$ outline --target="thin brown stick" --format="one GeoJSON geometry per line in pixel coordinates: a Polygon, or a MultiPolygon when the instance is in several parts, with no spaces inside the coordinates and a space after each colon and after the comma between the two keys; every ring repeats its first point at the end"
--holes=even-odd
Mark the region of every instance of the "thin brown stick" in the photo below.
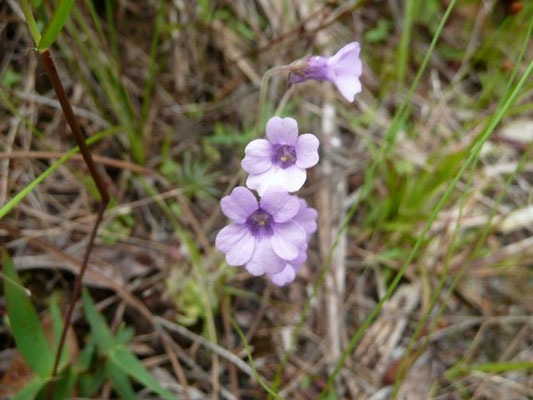
{"type": "Polygon", "coordinates": [[[80,295],[83,277],[86,270],[98,228],[110,198],[104,181],[98,171],[94,162],[90,151],[86,143],[79,124],[74,114],[68,98],[62,84],[49,50],[40,53],[41,59],[57,97],[60,103],[66,119],[72,131],[75,140],[79,147],[84,160],[101,196],[101,201],[96,219],[90,234],[86,250],[84,255],[79,273],[74,284],[74,288],[72,293],[68,310],[63,323],[63,327],[58,347],[56,351],[55,360],[52,372],[52,379],[48,388],[47,399],[52,399],[54,391],[54,385],[62,350],[65,344],[66,334],[70,325],[71,320],[75,305],[80,295]]]}

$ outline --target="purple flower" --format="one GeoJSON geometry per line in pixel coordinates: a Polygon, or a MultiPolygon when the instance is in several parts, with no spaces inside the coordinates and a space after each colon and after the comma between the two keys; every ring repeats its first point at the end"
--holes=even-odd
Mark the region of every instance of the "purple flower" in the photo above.
{"type": "Polygon", "coordinates": [[[293,220],[301,226],[303,227],[306,233],[306,243],[301,247],[297,258],[287,263],[286,264],[282,271],[274,274],[269,274],[271,281],[278,286],[283,286],[294,281],[297,273],[303,264],[307,259],[307,253],[308,243],[311,236],[317,229],[317,211],[307,205],[306,201],[299,198],[300,206],[298,213],[294,216],[293,220]]]}
{"type": "Polygon", "coordinates": [[[221,199],[221,210],[233,222],[221,230],[216,237],[216,247],[225,254],[227,263],[233,266],[239,266],[244,265],[251,274],[258,276],[265,273],[274,274],[282,271],[288,262],[297,260],[300,255],[300,251],[306,242],[306,229],[294,220],[300,209],[300,200],[295,196],[290,195],[287,191],[280,188],[274,188],[266,191],[259,203],[251,191],[243,187],[236,187],[231,194],[221,199]]]}
{"type": "Polygon", "coordinates": [[[315,165],[319,161],[318,151],[319,141],[315,135],[309,133],[298,135],[298,124],[293,118],[282,118],[275,116],[267,121],[266,132],[268,139],[257,139],[250,142],[245,149],[245,156],[241,164],[243,169],[249,173],[246,183],[249,188],[256,190],[262,196],[269,187],[280,187],[292,192],[299,190],[303,185],[306,179],[306,169],[315,165]]]}
{"type": "Polygon", "coordinates": [[[353,102],[356,94],[362,91],[361,83],[359,79],[362,73],[362,63],[359,56],[360,50],[360,46],[358,42],[351,42],[338,51],[333,57],[312,56],[301,62],[296,62],[291,65],[292,70],[289,76],[289,82],[292,84],[299,83],[310,79],[331,81],[349,102],[353,102]]]}

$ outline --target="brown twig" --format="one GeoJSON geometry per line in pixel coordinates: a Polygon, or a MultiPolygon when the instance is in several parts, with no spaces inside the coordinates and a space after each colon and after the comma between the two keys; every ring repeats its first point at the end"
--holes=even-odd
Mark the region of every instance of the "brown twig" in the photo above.
{"type": "Polygon", "coordinates": [[[86,270],[98,228],[110,198],[103,179],[97,169],[85,140],[79,124],[74,114],[67,95],[64,89],[49,50],[46,50],[40,53],[41,59],[54,90],[63,110],[66,119],[72,131],[74,138],[80,149],[80,151],[101,196],[101,201],[96,219],[89,235],[89,240],[84,255],[79,273],[75,281],[68,310],[63,322],[63,327],[58,347],[56,351],[55,360],[52,372],[52,379],[48,388],[47,399],[52,399],[54,391],[54,383],[62,351],[65,344],[66,334],[70,324],[75,305],[80,295],[83,277],[86,270]]]}

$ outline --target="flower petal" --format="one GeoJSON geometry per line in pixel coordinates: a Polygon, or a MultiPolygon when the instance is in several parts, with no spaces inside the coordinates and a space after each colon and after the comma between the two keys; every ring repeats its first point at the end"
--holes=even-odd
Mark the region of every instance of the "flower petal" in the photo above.
{"type": "Polygon", "coordinates": [[[279,272],[284,268],[286,261],[277,256],[273,250],[269,238],[263,237],[265,238],[256,238],[254,251],[251,258],[245,267],[252,275],[259,276],[265,273],[274,274],[279,272]]]}
{"type": "Polygon", "coordinates": [[[270,275],[270,278],[273,283],[278,286],[283,286],[294,281],[294,280],[296,276],[296,272],[291,264],[286,264],[285,268],[280,272],[276,274],[270,275]]]}
{"type": "Polygon", "coordinates": [[[347,75],[342,76],[338,76],[334,79],[334,83],[339,91],[348,102],[353,102],[357,93],[361,92],[362,88],[359,78],[347,75]]]}
{"type": "Polygon", "coordinates": [[[294,260],[298,257],[300,249],[306,240],[306,234],[304,229],[300,225],[292,221],[280,224],[276,223],[272,225],[274,233],[270,238],[272,248],[277,255],[283,259],[289,261],[294,260]]]}
{"type": "Polygon", "coordinates": [[[288,221],[294,217],[298,212],[300,208],[300,203],[298,198],[289,194],[286,190],[278,187],[274,188],[270,188],[265,192],[260,201],[260,208],[269,213],[277,223],[283,223],[288,221]]]}
{"type": "Polygon", "coordinates": [[[295,268],[296,272],[301,266],[303,264],[307,261],[307,253],[308,245],[309,244],[305,243],[300,247],[298,255],[296,259],[290,261],[290,264],[295,268]]]}
{"type": "Polygon", "coordinates": [[[221,201],[221,208],[223,213],[232,220],[237,223],[244,223],[253,212],[258,209],[258,203],[253,193],[245,187],[235,187],[230,195],[223,197],[221,201]]]}
{"type": "Polygon", "coordinates": [[[255,239],[251,234],[245,224],[230,224],[221,230],[217,235],[215,243],[217,248],[226,255],[226,260],[229,265],[234,266],[238,266],[246,264],[250,259],[254,250],[255,239]]]}
{"type": "Polygon", "coordinates": [[[314,208],[308,207],[307,202],[303,199],[299,199],[300,203],[300,208],[298,212],[294,217],[293,220],[303,227],[306,232],[308,239],[317,229],[317,219],[318,213],[314,208]]]}
{"type": "Polygon", "coordinates": [[[280,118],[278,115],[269,119],[267,123],[266,130],[266,134],[272,144],[295,145],[298,134],[298,127],[297,123],[295,119],[289,117],[285,118],[280,118]]]}
{"type": "Polygon", "coordinates": [[[317,149],[319,145],[319,140],[315,135],[311,134],[305,134],[298,136],[295,148],[296,154],[296,165],[301,168],[309,168],[317,164],[319,157],[317,149]]]}
{"type": "Polygon", "coordinates": [[[272,156],[272,145],[267,139],[257,139],[250,142],[245,149],[245,156],[241,163],[242,168],[248,173],[257,174],[264,172],[270,168],[272,164],[271,158],[272,156]]]}
{"type": "Polygon", "coordinates": [[[332,75],[331,79],[341,93],[348,101],[353,102],[356,94],[362,90],[359,78],[362,73],[362,63],[360,57],[359,58],[360,48],[359,43],[353,42],[348,44],[338,51],[334,56],[330,58],[329,63],[331,67],[332,75]]]}
{"type": "MultiPolygon", "coordinates": [[[[359,43],[354,41],[343,46],[334,56],[329,58],[329,64],[335,67],[340,69],[345,68],[350,71],[354,70],[354,67],[360,64],[360,47],[359,43]]],[[[361,68],[357,71],[360,76],[362,68],[361,68]]]]}
{"type": "Polygon", "coordinates": [[[256,190],[261,197],[269,187],[278,187],[286,189],[289,192],[293,192],[299,190],[305,182],[306,178],[306,171],[295,164],[284,169],[279,166],[274,165],[264,173],[255,175],[249,175],[245,184],[250,188],[256,190]]]}

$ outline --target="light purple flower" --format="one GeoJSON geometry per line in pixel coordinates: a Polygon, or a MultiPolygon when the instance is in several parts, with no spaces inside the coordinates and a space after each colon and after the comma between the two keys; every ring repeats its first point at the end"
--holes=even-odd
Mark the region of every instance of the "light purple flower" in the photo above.
{"type": "Polygon", "coordinates": [[[294,220],[300,209],[299,199],[280,188],[273,188],[266,191],[259,203],[251,191],[243,187],[236,187],[231,194],[221,199],[221,210],[233,222],[221,230],[216,237],[216,247],[225,254],[227,263],[233,266],[239,266],[244,265],[251,274],[258,276],[265,273],[274,274],[282,271],[288,262],[297,260],[306,241],[306,229],[294,220]]]}
{"type": "Polygon", "coordinates": [[[290,65],[292,70],[289,76],[289,82],[292,84],[299,83],[310,79],[331,81],[349,102],[353,102],[356,94],[362,91],[361,83],[359,79],[362,73],[362,63],[359,56],[360,50],[360,46],[358,42],[352,42],[342,47],[333,57],[312,56],[301,62],[296,62],[290,65]]]}
{"type": "Polygon", "coordinates": [[[292,118],[282,118],[275,116],[267,121],[266,132],[268,139],[257,139],[250,142],[245,149],[245,156],[241,164],[243,169],[249,173],[246,184],[249,188],[257,191],[262,196],[269,187],[280,187],[292,192],[299,190],[303,185],[306,179],[306,169],[315,165],[319,159],[318,150],[319,142],[316,136],[310,133],[299,135],[297,122],[292,118]]]}
{"type": "Polygon", "coordinates": [[[318,214],[316,210],[308,206],[306,201],[299,198],[300,206],[298,213],[294,216],[293,220],[302,226],[306,233],[306,243],[301,247],[297,258],[287,263],[286,264],[282,271],[274,274],[269,274],[271,281],[278,286],[283,286],[294,281],[297,273],[303,264],[307,259],[307,255],[308,243],[312,234],[316,231],[317,227],[316,219],[318,214]]]}

